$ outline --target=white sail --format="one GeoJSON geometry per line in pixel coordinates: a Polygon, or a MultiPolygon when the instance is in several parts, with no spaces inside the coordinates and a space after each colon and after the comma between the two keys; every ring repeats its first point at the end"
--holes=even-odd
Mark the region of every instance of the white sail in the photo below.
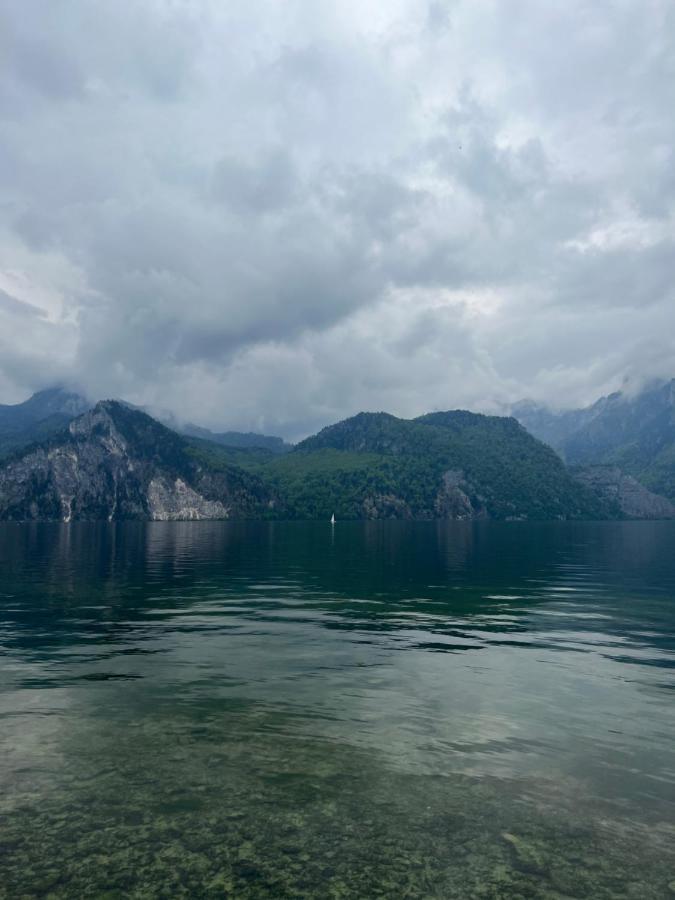
{"type": "Polygon", "coordinates": [[[334,513],[333,513],[330,520],[331,524],[335,524],[335,517],[334,513]]]}

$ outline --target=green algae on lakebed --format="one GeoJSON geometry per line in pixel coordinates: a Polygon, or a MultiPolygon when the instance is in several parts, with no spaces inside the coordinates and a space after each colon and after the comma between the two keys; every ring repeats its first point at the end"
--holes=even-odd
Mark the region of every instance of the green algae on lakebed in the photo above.
{"type": "Polygon", "coordinates": [[[175,720],[145,716],[121,734],[101,723],[88,733],[70,736],[69,765],[51,786],[21,772],[0,802],[2,845],[0,898],[117,898],[230,897],[243,898],[320,897],[632,898],[646,900],[667,897],[675,868],[675,830],[660,822],[639,827],[585,807],[580,785],[561,786],[458,776],[413,775],[392,770],[385,760],[349,747],[264,734],[264,721],[251,722],[249,716],[203,724],[197,737],[175,720]],[[144,756],[144,779],[138,779],[138,755],[144,756]]]}

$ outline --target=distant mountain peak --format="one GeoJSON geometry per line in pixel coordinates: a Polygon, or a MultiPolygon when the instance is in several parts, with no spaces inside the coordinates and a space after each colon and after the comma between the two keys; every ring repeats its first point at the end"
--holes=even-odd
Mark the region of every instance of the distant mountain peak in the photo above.
{"type": "Polygon", "coordinates": [[[649,491],[675,502],[675,379],[650,380],[637,392],[617,391],[601,398],[585,408],[555,412],[544,406],[515,404],[511,410],[528,431],[556,449],[568,464],[578,466],[608,466],[620,469],[625,475],[633,477],[649,491]]]}
{"type": "Polygon", "coordinates": [[[53,435],[64,429],[73,418],[85,412],[91,405],[83,396],[62,387],[55,386],[39,391],[22,403],[7,405],[0,405],[0,458],[20,448],[53,435]]]}
{"type": "Polygon", "coordinates": [[[209,429],[189,423],[182,426],[178,426],[177,430],[181,433],[232,448],[256,448],[268,450],[277,454],[282,454],[292,450],[292,445],[285,442],[281,437],[251,432],[228,431],[224,432],[214,432],[209,429]]]}
{"type": "Polygon", "coordinates": [[[21,403],[6,405],[0,404],[0,421],[14,418],[22,421],[37,421],[42,418],[58,413],[79,415],[92,405],[83,396],[73,391],[60,386],[54,386],[40,390],[21,403]]]}

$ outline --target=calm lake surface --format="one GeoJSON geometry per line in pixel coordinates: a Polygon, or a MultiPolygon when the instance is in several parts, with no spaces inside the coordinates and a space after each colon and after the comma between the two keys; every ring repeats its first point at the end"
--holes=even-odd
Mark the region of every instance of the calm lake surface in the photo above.
{"type": "Polygon", "coordinates": [[[0,525],[0,897],[72,898],[281,897],[675,898],[675,523],[337,523],[204,523],[0,525]]]}

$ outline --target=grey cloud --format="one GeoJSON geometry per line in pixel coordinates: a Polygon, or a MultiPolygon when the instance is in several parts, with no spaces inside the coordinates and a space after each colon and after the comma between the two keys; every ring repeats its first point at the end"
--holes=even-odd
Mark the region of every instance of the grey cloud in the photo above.
{"type": "Polygon", "coordinates": [[[525,395],[574,404],[620,384],[627,373],[672,369],[675,185],[672,166],[675,21],[668,0],[650,0],[647,10],[613,2],[543,5],[535,0],[486,7],[463,0],[445,3],[317,3],[311,0],[255,4],[143,0],[131,5],[68,0],[48,6],[0,0],[4,67],[0,95],[0,284],[22,278],[22,299],[53,298],[48,321],[20,312],[0,296],[0,311],[12,319],[12,336],[0,335],[0,383],[16,394],[47,384],[54,372],[97,395],[122,395],[213,426],[275,429],[290,437],[367,406],[407,414],[456,405],[494,408],[525,395]]]}
{"type": "Polygon", "coordinates": [[[0,311],[4,311],[16,316],[24,318],[45,317],[44,310],[30,303],[23,301],[0,289],[0,311]]]}
{"type": "Polygon", "coordinates": [[[214,166],[212,189],[215,198],[237,213],[263,213],[283,209],[291,204],[299,187],[294,166],[289,156],[280,149],[276,149],[263,154],[263,158],[254,162],[225,157],[214,166]]]}
{"type": "Polygon", "coordinates": [[[59,99],[70,99],[80,96],[84,89],[82,74],[71,58],[44,42],[16,36],[7,41],[12,50],[11,58],[5,60],[6,67],[12,70],[19,80],[44,96],[46,100],[59,99]]]}
{"type": "Polygon", "coordinates": [[[431,34],[434,35],[444,31],[451,27],[451,14],[449,4],[440,0],[434,0],[428,5],[427,12],[426,27],[431,34]]]}
{"type": "Polygon", "coordinates": [[[640,309],[653,304],[667,304],[675,308],[675,248],[673,240],[668,239],[647,247],[622,246],[605,250],[591,248],[584,252],[572,251],[564,254],[558,265],[560,269],[556,299],[585,307],[600,306],[605,312],[625,307],[640,309]]]}

